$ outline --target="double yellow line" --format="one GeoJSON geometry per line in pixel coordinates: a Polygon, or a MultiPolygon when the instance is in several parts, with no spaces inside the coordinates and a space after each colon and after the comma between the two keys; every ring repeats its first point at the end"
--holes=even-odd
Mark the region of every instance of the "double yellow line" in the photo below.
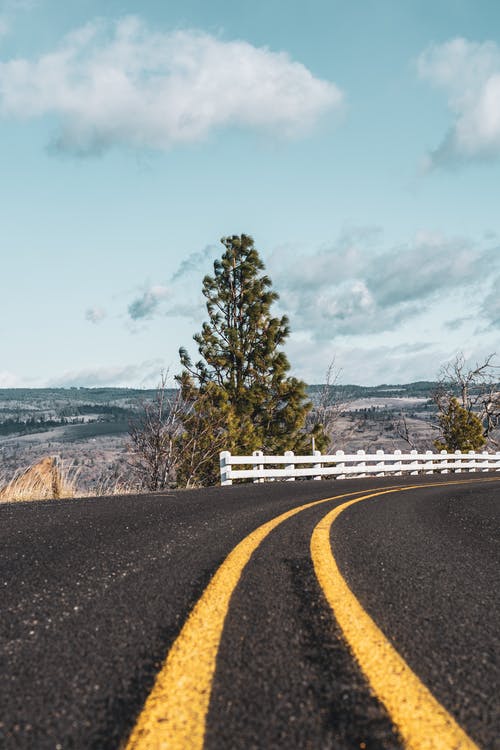
{"type": "MultiPolygon", "coordinates": [[[[127,743],[126,750],[203,750],[205,727],[217,654],[231,597],[251,556],[271,531],[288,519],[306,510],[325,503],[362,494],[357,491],[313,501],[286,512],[259,527],[236,546],[218,569],[191,613],[171,649],[127,743]]],[[[330,528],[335,519],[350,505],[382,495],[412,489],[466,483],[462,481],[386,488],[349,500],[334,508],[315,528],[311,541],[311,552],[317,577],[336,618],[353,653],[376,695],[385,705],[408,748],[415,750],[476,750],[476,746],[423,685],[389,643],[353,595],[339,571],[332,554],[329,539],[330,528]]]]}
{"type": "Polygon", "coordinates": [[[362,497],[342,504],[326,515],[315,528],[311,540],[311,552],[316,575],[336,619],[351,650],[377,697],[385,706],[392,720],[397,727],[406,747],[416,750],[477,750],[477,747],[419,679],[389,642],[352,593],[340,572],[332,553],[330,543],[331,526],[339,515],[348,507],[366,498],[362,497]]]}

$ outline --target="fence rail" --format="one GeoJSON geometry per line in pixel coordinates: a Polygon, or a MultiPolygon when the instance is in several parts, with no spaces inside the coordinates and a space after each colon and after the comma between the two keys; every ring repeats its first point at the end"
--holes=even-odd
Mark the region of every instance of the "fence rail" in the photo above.
{"type": "Polygon", "coordinates": [[[234,479],[252,479],[255,483],[278,480],[293,481],[297,478],[311,478],[318,481],[325,477],[344,479],[350,477],[401,475],[405,474],[416,475],[421,474],[500,471],[500,453],[476,452],[472,451],[465,453],[458,451],[450,454],[443,450],[439,453],[411,451],[407,453],[397,450],[392,453],[386,453],[381,450],[371,453],[360,450],[353,454],[345,454],[342,450],[330,455],[322,455],[318,450],[310,455],[295,455],[290,451],[278,456],[265,455],[257,450],[250,456],[231,455],[227,450],[220,454],[220,464],[221,486],[231,485],[234,479]],[[252,468],[238,468],[246,465],[252,468]]]}

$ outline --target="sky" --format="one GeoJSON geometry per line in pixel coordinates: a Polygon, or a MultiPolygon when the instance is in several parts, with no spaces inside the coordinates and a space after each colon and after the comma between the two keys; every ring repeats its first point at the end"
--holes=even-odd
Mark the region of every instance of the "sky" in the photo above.
{"type": "Polygon", "coordinates": [[[500,349],[500,8],[497,0],[199,0],[73,0],[0,0],[0,387],[79,386],[154,387],[161,371],[179,372],[178,348],[184,346],[197,355],[192,338],[207,317],[201,293],[202,280],[222,252],[221,236],[251,234],[280,297],[274,312],[289,315],[292,333],[285,348],[293,374],[311,383],[322,382],[333,358],[341,382],[367,385],[435,379],[441,365],[461,351],[473,363],[500,349]]]}

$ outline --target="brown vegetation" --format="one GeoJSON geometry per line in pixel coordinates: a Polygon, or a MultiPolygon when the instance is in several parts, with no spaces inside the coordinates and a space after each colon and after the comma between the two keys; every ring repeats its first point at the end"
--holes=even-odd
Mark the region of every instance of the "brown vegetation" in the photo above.
{"type": "Polygon", "coordinates": [[[47,457],[26,469],[18,471],[11,480],[0,489],[0,502],[48,499],[57,499],[73,497],[75,493],[75,478],[71,479],[60,466],[57,457],[47,457]]]}

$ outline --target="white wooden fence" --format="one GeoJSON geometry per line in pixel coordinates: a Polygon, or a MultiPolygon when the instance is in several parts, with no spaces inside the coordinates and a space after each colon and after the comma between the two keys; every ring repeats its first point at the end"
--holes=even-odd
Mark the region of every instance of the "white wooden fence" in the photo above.
{"type": "Polygon", "coordinates": [[[421,453],[414,450],[408,453],[397,450],[392,453],[385,453],[381,450],[370,454],[360,449],[356,454],[346,454],[341,450],[332,455],[323,455],[318,451],[306,456],[296,455],[290,451],[281,456],[270,456],[256,450],[252,456],[231,455],[227,450],[220,454],[221,485],[231,485],[234,479],[251,479],[255,482],[261,482],[279,480],[293,481],[297,478],[311,478],[317,480],[326,477],[342,479],[350,477],[420,474],[500,471],[500,453],[477,452],[433,453],[429,451],[421,453]]]}

